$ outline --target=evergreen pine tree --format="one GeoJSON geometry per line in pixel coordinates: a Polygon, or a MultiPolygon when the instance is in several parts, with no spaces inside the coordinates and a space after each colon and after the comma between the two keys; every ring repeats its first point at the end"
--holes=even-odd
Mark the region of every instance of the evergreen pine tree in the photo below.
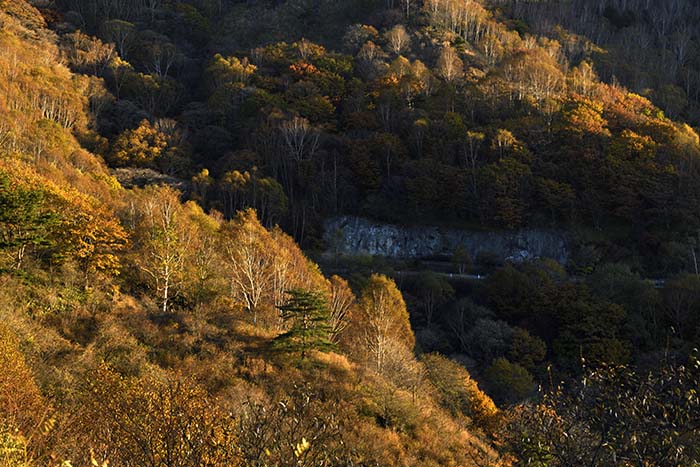
{"type": "Polygon", "coordinates": [[[334,349],[334,345],[329,339],[331,328],[329,323],[330,311],[326,299],[321,293],[300,289],[295,289],[286,292],[289,296],[288,302],[278,308],[282,314],[283,321],[291,324],[289,330],[275,338],[273,345],[276,350],[289,353],[300,352],[302,361],[308,351],[313,350],[328,351],[334,349]]]}
{"type": "Polygon", "coordinates": [[[20,268],[26,249],[31,246],[40,247],[50,246],[51,242],[50,235],[51,229],[57,221],[57,216],[49,211],[46,206],[46,194],[40,190],[14,186],[5,174],[0,173],[0,250],[7,249],[15,249],[15,267],[20,268]]]}

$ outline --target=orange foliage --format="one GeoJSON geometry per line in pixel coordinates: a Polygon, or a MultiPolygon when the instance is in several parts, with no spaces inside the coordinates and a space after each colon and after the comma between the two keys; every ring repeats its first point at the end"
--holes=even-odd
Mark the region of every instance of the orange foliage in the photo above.
{"type": "Polygon", "coordinates": [[[289,69],[292,73],[297,79],[301,79],[307,76],[314,75],[318,73],[318,69],[312,64],[303,60],[290,64],[289,69]]]}

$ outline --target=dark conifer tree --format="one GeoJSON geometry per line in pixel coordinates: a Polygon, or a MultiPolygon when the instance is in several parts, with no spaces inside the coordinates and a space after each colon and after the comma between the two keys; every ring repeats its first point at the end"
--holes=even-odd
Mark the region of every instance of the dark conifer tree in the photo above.
{"type": "Polygon", "coordinates": [[[334,345],[329,339],[331,328],[329,323],[330,311],[326,299],[321,293],[300,289],[286,291],[290,299],[283,305],[278,307],[282,314],[282,319],[290,325],[289,330],[277,337],[272,344],[276,350],[289,353],[299,352],[302,360],[306,357],[308,351],[313,350],[328,351],[334,349],[334,345]]]}

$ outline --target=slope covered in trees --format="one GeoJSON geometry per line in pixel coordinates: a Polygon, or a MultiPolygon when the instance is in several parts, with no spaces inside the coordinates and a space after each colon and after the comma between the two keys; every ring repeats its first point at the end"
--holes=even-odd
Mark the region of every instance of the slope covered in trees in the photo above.
{"type": "Polygon", "coordinates": [[[521,21],[519,26],[536,33],[552,36],[567,44],[566,53],[570,60],[577,60],[586,57],[593,61],[601,76],[607,81],[617,80],[635,92],[648,96],[672,118],[680,117],[698,124],[698,59],[698,22],[700,11],[696,2],[683,0],[661,2],[637,1],[619,1],[597,2],[585,0],[569,2],[564,6],[560,1],[538,2],[527,1],[519,2],[492,1],[514,18],[521,21]]]}
{"type": "Polygon", "coordinates": [[[242,210],[227,219],[217,213],[208,214],[168,185],[126,190],[110,176],[102,160],[81,146],[98,147],[103,143],[95,130],[95,96],[106,91],[101,80],[69,71],[56,44],[66,39],[48,30],[40,13],[25,2],[1,3],[2,139],[0,166],[0,423],[0,464],[14,467],[74,465],[213,466],[256,465],[466,465],[472,461],[501,463],[490,440],[499,411],[464,371],[459,413],[447,409],[453,402],[450,395],[437,396],[435,379],[442,377],[438,367],[426,378],[427,364],[413,355],[414,340],[405,305],[392,279],[374,275],[357,296],[341,277],[325,278],[282,229],[264,227],[253,210],[242,210]]]}
{"type": "MultiPolygon", "coordinates": [[[[691,465],[698,457],[698,365],[691,349],[698,344],[698,281],[689,273],[670,280],[659,291],[638,276],[694,271],[699,228],[698,135],[692,127],[668,118],[690,114],[660,110],[651,101],[607,80],[612,74],[596,53],[572,54],[577,43],[515,20],[539,10],[525,1],[504,5],[471,0],[234,2],[225,0],[0,0],[0,369],[0,464],[16,467],[103,465],[175,466],[286,465],[440,466],[445,465],[691,465]],[[400,222],[439,222],[508,230],[531,225],[574,231],[579,245],[568,271],[548,261],[491,268],[489,278],[473,290],[428,273],[400,283],[359,264],[348,278],[326,277],[298,246],[319,247],[322,219],[345,212],[400,222]],[[138,177],[169,182],[125,189],[138,177]],[[536,382],[550,388],[546,397],[536,395],[536,382]],[[457,354],[464,366],[438,352],[457,354]]],[[[456,250],[453,261],[461,274],[469,270],[473,259],[456,250]]]]}
{"type": "MultiPolygon", "coordinates": [[[[631,262],[647,276],[669,274],[692,269],[691,258],[698,242],[697,133],[691,127],[667,118],[688,115],[671,109],[662,96],[670,85],[658,80],[642,87],[614,70],[650,62],[627,55],[610,40],[588,41],[587,30],[549,30],[547,24],[570,24],[548,10],[556,7],[550,2],[454,2],[447,0],[391,2],[254,2],[245,5],[229,1],[150,2],[62,0],[52,12],[52,27],[60,32],[61,56],[73,70],[104,81],[107,86],[90,94],[95,138],[84,143],[114,167],[148,167],[190,181],[190,197],[228,217],[243,207],[255,207],[266,227],[278,223],[304,246],[317,247],[323,218],[340,214],[357,214],[397,222],[448,223],[507,230],[524,226],[560,227],[576,232],[577,245],[609,260],[631,262]],[[663,107],[666,114],[639,94],[633,94],[616,82],[623,82],[663,107]]],[[[669,54],[660,52],[659,70],[668,70],[669,54]]],[[[599,14],[610,16],[620,8],[612,6],[599,14]]],[[[569,16],[583,22],[585,14],[569,16]]]]}

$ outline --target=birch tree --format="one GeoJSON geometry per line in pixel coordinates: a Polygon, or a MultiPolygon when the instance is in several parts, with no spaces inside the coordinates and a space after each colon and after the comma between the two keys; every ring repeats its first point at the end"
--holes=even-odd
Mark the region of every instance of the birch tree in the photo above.
{"type": "Polygon", "coordinates": [[[272,289],[274,274],[275,257],[272,248],[269,234],[259,222],[254,210],[248,209],[238,213],[235,219],[223,227],[222,246],[225,263],[225,270],[229,281],[232,298],[243,305],[244,309],[251,314],[254,323],[258,324],[259,309],[265,297],[272,289]]]}
{"type": "Polygon", "coordinates": [[[361,326],[363,327],[363,341],[367,351],[369,363],[376,371],[381,373],[385,368],[390,357],[390,352],[395,342],[412,349],[415,344],[415,339],[410,325],[408,313],[404,300],[394,281],[382,275],[373,274],[361,294],[359,310],[361,326]]]}
{"type": "Polygon", "coordinates": [[[158,298],[160,310],[164,313],[168,311],[173,297],[179,291],[184,279],[184,267],[190,251],[191,230],[187,228],[179,193],[171,187],[165,186],[157,187],[153,186],[136,192],[134,198],[130,203],[129,216],[135,239],[135,253],[134,262],[145,277],[158,298]]]}

